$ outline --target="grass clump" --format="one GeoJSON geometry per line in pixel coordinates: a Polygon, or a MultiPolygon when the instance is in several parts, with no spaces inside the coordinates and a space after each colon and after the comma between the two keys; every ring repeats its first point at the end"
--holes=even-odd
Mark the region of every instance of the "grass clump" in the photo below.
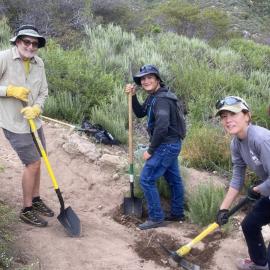
{"type": "Polygon", "coordinates": [[[188,135],[185,140],[183,145],[182,156],[184,162],[188,167],[192,167],[196,168],[203,169],[210,171],[217,171],[227,175],[231,168],[230,141],[230,137],[224,134],[219,128],[215,128],[209,125],[202,125],[204,126],[195,125],[190,128],[188,135]]]}
{"type": "Polygon", "coordinates": [[[10,230],[10,226],[15,222],[15,213],[6,205],[2,202],[0,202],[0,269],[9,269],[12,263],[13,258],[12,255],[11,246],[13,239],[12,234],[10,230]]]}
{"type": "Polygon", "coordinates": [[[215,218],[218,211],[220,205],[224,197],[225,193],[224,187],[214,185],[213,181],[209,181],[199,184],[188,196],[188,202],[187,200],[188,209],[187,213],[188,217],[192,222],[201,226],[207,225],[215,221],[215,218]]]}
{"type": "Polygon", "coordinates": [[[55,96],[53,95],[48,97],[45,104],[44,113],[49,116],[53,118],[69,121],[67,122],[72,123],[81,123],[83,117],[89,106],[89,104],[86,99],[84,103],[81,102],[81,99],[79,95],[74,96],[69,92],[62,92],[55,96]]]}

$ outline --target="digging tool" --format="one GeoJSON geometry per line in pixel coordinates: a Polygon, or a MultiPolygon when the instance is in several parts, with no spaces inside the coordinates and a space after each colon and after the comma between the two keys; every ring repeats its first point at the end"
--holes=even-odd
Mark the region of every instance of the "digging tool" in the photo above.
{"type": "Polygon", "coordinates": [[[188,261],[178,255],[175,251],[171,251],[164,246],[165,245],[160,244],[160,246],[164,249],[166,253],[168,253],[171,258],[172,256],[172,258],[178,265],[187,270],[200,270],[200,266],[199,266],[188,261]]]}
{"type": "MultiPolygon", "coordinates": [[[[220,226],[218,223],[215,222],[211,224],[203,231],[200,234],[187,244],[175,251],[171,251],[167,249],[167,251],[174,261],[178,262],[178,263],[182,261],[183,257],[184,256],[188,254],[191,250],[193,246],[202,240],[209,234],[214,231],[214,230],[220,226]]],[[[231,216],[246,204],[250,201],[252,201],[247,197],[243,199],[227,213],[229,217],[231,216]]],[[[183,266],[186,270],[187,269],[199,270],[201,268],[186,268],[183,266]]]]}
{"type": "Polygon", "coordinates": [[[132,121],[132,93],[129,93],[128,100],[128,105],[129,125],[129,173],[130,191],[131,197],[125,197],[124,200],[124,214],[127,215],[134,216],[140,218],[142,217],[142,199],[135,197],[134,192],[134,176],[133,155],[133,150],[132,121]]]}
{"type": "Polygon", "coordinates": [[[60,190],[54,174],[49,161],[46,153],[40,140],[34,120],[30,119],[28,120],[30,127],[31,131],[34,137],[36,144],[37,147],[44,160],[47,169],[52,181],[54,188],[59,200],[61,208],[60,209],[60,213],[57,218],[59,221],[64,227],[67,232],[70,236],[76,237],[80,236],[81,228],[80,220],[79,219],[75,212],[73,211],[71,207],[65,208],[64,201],[60,190]]]}

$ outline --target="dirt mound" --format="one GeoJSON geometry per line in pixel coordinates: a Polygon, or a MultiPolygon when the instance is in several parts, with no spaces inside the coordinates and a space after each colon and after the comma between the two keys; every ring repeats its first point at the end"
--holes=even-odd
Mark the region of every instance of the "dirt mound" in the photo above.
{"type": "MultiPolygon", "coordinates": [[[[181,223],[171,223],[164,227],[146,231],[140,231],[136,226],[141,220],[124,217],[121,212],[121,204],[129,189],[129,176],[118,171],[119,177],[113,177],[116,172],[114,167],[104,166],[98,162],[92,162],[79,155],[73,156],[64,151],[62,146],[68,130],[62,127],[45,123],[44,127],[47,143],[48,155],[64,198],[66,207],[70,205],[82,222],[82,235],[78,238],[71,238],[67,236],[62,226],[57,219],[60,207],[59,202],[55,193],[50,179],[44,167],[42,169],[41,193],[43,198],[56,212],[56,217],[48,218],[49,226],[45,228],[35,228],[20,222],[15,226],[14,230],[16,249],[21,251],[21,255],[17,255],[17,263],[27,264],[36,263],[35,269],[56,270],[117,270],[135,270],[176,269],[169,261],[168,256],[160,246],[160,242],[170,249],[175,250],[190,241],[200,230],[194,225],[187,222],[181,223]]],[[[198,244],[186,258],[201,266],[201,269],[218,270],[234,270],[233,260],[240,255],[246,255],[245,245],[240,234],[237,231],[225,239],[208,237],[204,242],[198,244]]],[[[19,212],[22,204],[21,178],[22,166],[1,132],[0,137],[0,164],[4,166],[4,171],[0,173],[1,183],[0,198],[19,212]]],[[[124,149],[100,146],[101,151],[118,152],[124,149]]],[[[199,179],[197,171],[196,182],[199,179]]]]}

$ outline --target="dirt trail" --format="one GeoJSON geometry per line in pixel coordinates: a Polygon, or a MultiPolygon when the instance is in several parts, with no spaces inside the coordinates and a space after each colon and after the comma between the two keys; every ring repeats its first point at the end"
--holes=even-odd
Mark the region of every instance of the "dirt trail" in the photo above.
{"type": "MultiPolygon", "coordinates": [[[[62,226],[58,221],[56,217],[48,218],[49,224],[48,228],[36,228],[20,222],[15,226],[16,246],[22,253],[24,257],[30,258],[27,263],[39,261],[35,269],[54,270],[114,270],[118,269],[129,270],[143,269],[147,270],[162,269],[175,269],[168,263],[167,256],[160,250],[157,240],[163,241],[173,249],[186,243],[196,235],[196,228],[188,223],[178,224],[170,224],[166,227],[147,231],[139,231],[131,221],[124,226],[120,215],[117,223],[114,218],[119,211],[119,206],[122,202],[124,194],[128,189],[128,175],[123,175],[117,180],[113,180],[113,169],[103,167],[85,161],[84,157],[80,156],[73,157],[65,152],[61,146],[63,141],[61,134],[66,133],[65,129],[45,123],[44,128],[47,141],[48,155],[67,206],[71,206],[81,220],[82,226],[82,234],[80,238],[71,238],[66,235],[62,226]],[[179,246],[173,246],[176,242],[179,246]]],[[[199,244],[189,258],[201,263],[202,269],[219,270],[234,270],[233,262],[235,258],[247,253],[240,232],[235,232],[227,239],[214,238],[204,243],[199,244]]],[[[21,180],[22,165],[1,132],[0,137],[0,164],[5,166],[4,172],[0,172],[1,184],[0,198],[14,208],[18,213],[21,206],[21,180]]],[[[42,173],[41,193],[44,200],[59,214],[59,203],[45,168],[43,166],[42,173]]]]}

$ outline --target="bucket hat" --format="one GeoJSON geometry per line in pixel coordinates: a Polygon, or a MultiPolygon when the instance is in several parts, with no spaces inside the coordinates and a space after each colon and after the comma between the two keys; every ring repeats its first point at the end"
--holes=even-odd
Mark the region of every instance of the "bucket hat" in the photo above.
{"type": "Polygon", "coordinates": [[[229,111],[234,113],[238,113],[242,111],[246,111],[249,112],[250,110],[248,105],[245,100],[237,96],[228,96],[223,99],[219,100],[216,104],[216,110],[217,108],[216,116],[219,116],[222,111],[229,111]]]}
{"type": "Polygon", "coordinates": [[[11,44],[15,45],[17,38],[19,38],[21,36],[27,36],[34,37],[38,39],[38,48],[40,48],[44,47],[46,43],[46,39],[41,35],[39,33],[37,29],[37,28],[32,25],[22,25],[22,26],[18,28],[15,32],[15,36],[10,39],[11,44]]]}
{"type": "Polygon", "coordinates": [[[138,85],[141,86],[141,77],[142,77],[149,74],[155,74],[161,82],[163,82],[160,75],[158,68],[153,65],[148,64],[141,67],[139,73],[134,76],[133,77],[134,82],[138,85]]]}

